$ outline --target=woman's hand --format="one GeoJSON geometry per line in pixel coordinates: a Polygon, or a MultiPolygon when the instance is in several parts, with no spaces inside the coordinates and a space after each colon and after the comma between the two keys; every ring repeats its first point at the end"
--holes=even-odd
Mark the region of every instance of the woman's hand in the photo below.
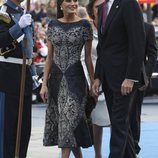
{"type": "Polygon", "coordinates": [[[40,95],[44,103],[46,103],[48,98],[48,87],[46,85],[42,85],[40,92],[40,95]]]}
{"type": "Polygon", "coordinates": [[[98,97],[100,94],[99,90],[101,83],[99,79],[95,79],[93,84],[92,87],[92,91],[94,96],[98,97]]]}

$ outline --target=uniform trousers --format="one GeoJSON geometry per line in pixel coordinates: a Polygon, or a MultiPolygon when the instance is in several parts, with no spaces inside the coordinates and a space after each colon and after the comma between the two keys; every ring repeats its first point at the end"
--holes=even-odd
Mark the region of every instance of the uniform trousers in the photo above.
{"type": "MultiPolygon", "coordinates": [[[[16,135],[17,131],[18,113],[19,107],[19,95],[15,95],[6,93],[0,92],[0,137],[0,158],[15,158],[15,157],[16,135]]],[[[26,158],[27,150],[31,132],[31,109],[32,99],[32,95],[30,92],[30,94],[24,97],[23,117],[22,120],[21,136],[20,147],[19,158],[26,158]]]]}

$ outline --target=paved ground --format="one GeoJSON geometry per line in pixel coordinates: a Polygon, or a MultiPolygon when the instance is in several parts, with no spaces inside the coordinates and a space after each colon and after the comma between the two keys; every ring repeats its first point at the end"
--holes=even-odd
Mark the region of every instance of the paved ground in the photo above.
{"type": "MultiPolygon", "coordinates": [[[[157,143],[158,137],[158,96],[153,96],[155,97],[145,97],[142,112],[142,131],[141,140],[140,145],[141,143],[142,149],[140,154],[140,158],[158,158],[158,141],[157,143]]],[[[32,115],[33,115],[32,129],[32,133],[30,143],[29,145],[28,156],[27,158],[59,158],[60,156],[60,150],[56,147],[43,147],[42,142],[43,137],[44,121],[45,109],[45,105],[41,104],[37,104],[33,105],[33,111],[32,115]]],[[[108,128],[104,128],[103,147],[103,158],[107,158],[107,157],[109,150],[108,145],[110,136],[109,132],[110,133],[108,128]]],[[[84,158],[93,158],[94,156],[94,152],[92,146],[91,148],[85,149],[83,151],[84,158]]],[[[70,157],[73,158],[73,156],[70,157]]]]}
{"type": "Polygon", "coordinates": [[[44,124],[45,118],[45,109],[46,105],[42,104],[34,104],[33,106],[32,117],[33,115],[32,126],[32,131],[31,138],[28,151],[28,155],[27,158],[58,158],[60,150],[56,147],[43,147],[43,141],[42,143],[43,137],[44,124]]]}

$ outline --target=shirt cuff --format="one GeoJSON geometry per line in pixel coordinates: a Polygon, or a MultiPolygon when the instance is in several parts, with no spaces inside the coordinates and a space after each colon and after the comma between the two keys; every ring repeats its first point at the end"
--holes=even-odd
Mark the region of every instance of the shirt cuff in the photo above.
{"type": "Polygon", "coordinates": [[[139,82],[140,81],[136,80],[125,78],[128,80],[135,82],[139,82]]]}

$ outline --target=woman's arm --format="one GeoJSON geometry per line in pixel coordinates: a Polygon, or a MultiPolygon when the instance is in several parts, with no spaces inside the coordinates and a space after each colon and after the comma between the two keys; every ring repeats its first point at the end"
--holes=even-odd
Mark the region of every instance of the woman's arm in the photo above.
{"type": "Polygon", "coordinates": [[[51,65],[52,67],[53,53],[53,46],[51,42],[52,41],[48,41],[47,43],[48,49],[48,54],[46,60],[44,69],[44,73],[43,84],[41,85],[46,86],[47,86],[48,79],[50,71],[51,65]]]}
{"type": "Polygon", "coordinates": [[[44,70],[44,74],[43,81],[40,93],[41,97],[42,98],[45,103],[48,97],[48,87],[47,89],[48,82],[50,71],[52,65],[53,57],[53,46],[51,41],[48,41],[47,43],[48,49],[48,53],[45,64],[44,70]]]}
{"type": "Polygon", "coordinates": [[[90,82],[90,86],[91,88],[94,81],[94,70],[91,56],[92,48],[92,40],[87,40],[85,43],[85,63],[88,71],[90,82]]]}

